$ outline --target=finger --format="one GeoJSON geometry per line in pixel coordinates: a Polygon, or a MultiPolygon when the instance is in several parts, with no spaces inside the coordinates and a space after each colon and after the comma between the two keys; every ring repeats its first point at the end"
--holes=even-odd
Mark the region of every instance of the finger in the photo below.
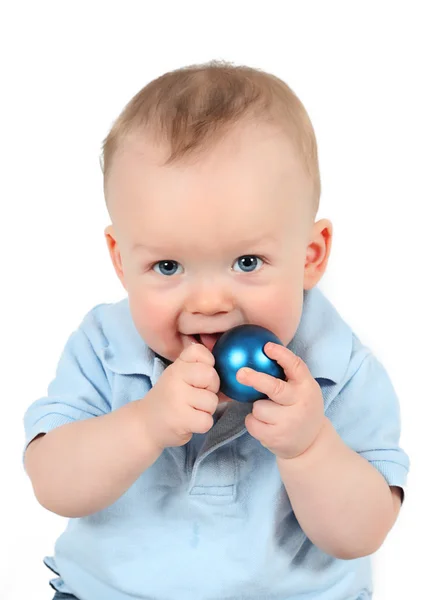
{"type": "Polygon", "coordinates": [[[193,415],[191,430],[192,429],[193,433],[201,433],[203,434],[208,432],[212,428],[214,424],[214,420],[211,414],[209,414],[205,411],[196,410],[193,415]]]}
{"type": "Polygon", "coordinates": [[[202,344],[196,342],[192,344],[183,350],[179,357],[179,361],[190,363],[200,362],[205,363],[214,367],[215,361],[213,354],[202,344]]]}
{"type": "Polygon", "coordinates": [[[284,405],[293,405],[295,402],[287,382],[264,373],[256,371],[248,367],[244,367],[239,369],[236,375],[238,381],[243,384],[252,387],[266,396],[276,403],[284,405]]]}
{"type": "Polygon", "coordinates": [[[191,386],[202,389],[206,389],[213,393],[218,393],[220,385],[220,380],[219,376],[213,367],[208,364],[201,362],[195,362],[193,363],[184,363],[181,370],[184,381],[191,386]]]}
{"type": "Polygon", "coordinates": [[[268,342],[264,347],[264,351],[267,356],[277,362],[283,369],[287,380],[293,383],[298,383],[303,381],[308,378],[312,377],[308,368],[304,361],[290,350],[284,346],[270,342],[268,342]]]}
{"type": "Polygon", "coordinates": [[[265,423],[255,418],[253,414],[251,413],[246,416],[245,420],[245,424],[246,428],[250,434],[256,439],[265,447],[267,447],[267,440],[271,439],[273,435],[273,425],[265,423]]]}
{"type": "Polygon", "coordinates": [[[191,396],[191,405],[194,409],[205,412],[212,415],[214,414],[218,405],[218,398],[216,394],[208,390],[196,390],[191,396]]]}
{"type": "Polygon", "coordinates": [[[255,418],[260,421],[267,424],[275,425],[280,422],[280,405],[275,402],[271,400],[258,400],[253,403],[252,413],[255,418]]]}

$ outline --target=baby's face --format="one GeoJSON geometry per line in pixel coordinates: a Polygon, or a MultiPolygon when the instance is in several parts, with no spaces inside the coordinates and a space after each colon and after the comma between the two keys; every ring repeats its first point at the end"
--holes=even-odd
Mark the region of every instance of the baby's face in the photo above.
{"type": "MultiPolygon", "coordinates": [[[[167,152],[138,140],[131,142],[114,159],[107,194],[113,225],[105,230],[115,268],[128,294],[132,316],[136,327],[143,339],[156,352],[173,362],[198,334],[218,334],[237,325],[248,323],[264,326],[272,331],[287,345],[298,327],[302,310],[303,290],[315,284],[306,274],[305,265],[317,252],[312,240],[314,226],[310,206],[311,185],[287,137],[267,126],[257,125],[237,129],[204,157],[192,162],[161,166],[167,152]]],[[[202,337],[211,350],[217,336],[202,337]]]]}

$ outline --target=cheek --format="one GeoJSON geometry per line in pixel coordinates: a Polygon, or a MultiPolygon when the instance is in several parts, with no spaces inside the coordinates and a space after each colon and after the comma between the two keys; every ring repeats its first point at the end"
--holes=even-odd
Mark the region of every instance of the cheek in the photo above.
{"type": "Polygon", "coordinates": [[[269,329],[280,338],[284,345],[290,343],[296,331],[299,324],[302,312],[303,298],[303,291],[301,287],[284,286],[280,285],[273,288],[260,298],[260,302],[254,304],[250,320],[269,329]]]}
{"type": "Polygon", "coordinates": [[[135,325],[143,339],[150,344],[154,342],[156,338],[163,339],[171,332],[175,321],[175,312],[173,306],[155,295],[152,294],[145,290],[129,289],[129,303],[132,316],[135,325]]]}

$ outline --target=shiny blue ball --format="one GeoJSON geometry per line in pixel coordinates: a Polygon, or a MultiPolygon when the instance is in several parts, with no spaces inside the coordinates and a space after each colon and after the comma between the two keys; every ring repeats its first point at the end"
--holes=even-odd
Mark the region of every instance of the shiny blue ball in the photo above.
{"type": "Polygon", "coordinates": [[[252,402],[268,397],[250,386],[244,385],[237,381],[236,374],[239,369],[246,366],[284,380],[286,379],[284,372],[277,362],[267,357],[263,350],[266,343],[271,342],[283,345],[279,338],[269,330],[258,325],[245,324],[230,329],[219,338],[212,351],[215,358],[215,368],[220,378],[220,391],[230,398],[242,402],[252,402]]]}

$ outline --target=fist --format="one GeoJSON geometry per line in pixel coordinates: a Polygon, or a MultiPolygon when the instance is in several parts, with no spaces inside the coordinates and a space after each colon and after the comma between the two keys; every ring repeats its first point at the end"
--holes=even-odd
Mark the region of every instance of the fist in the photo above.
{"type": "Polygon", "coordinates": [[[159,448],[163,449],[167,447],[181,446],[187,443],[194,433],[207,433],[213,425],[213,416],[218,404],[217,392],[219,391],[220,383],[219,377],[214,367],[215,362],[212,354],[204,345],[195,343],[187,347],[175,361],[167,367],[156,384],[142,400],[148,434],[159,448]]]}

